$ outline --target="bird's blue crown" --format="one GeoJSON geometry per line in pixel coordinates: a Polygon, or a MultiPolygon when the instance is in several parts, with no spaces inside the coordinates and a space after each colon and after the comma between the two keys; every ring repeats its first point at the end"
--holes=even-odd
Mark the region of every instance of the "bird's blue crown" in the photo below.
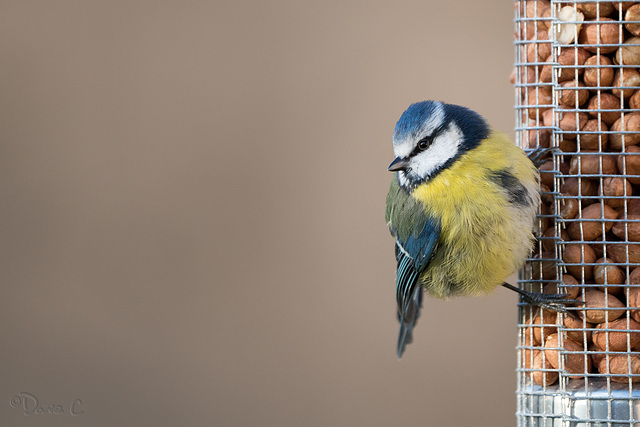
{"type": "Polygon", "coordinates": [[[462,151],[467,151],[475,147],[484,139],[488,137],[490,130],[489,126],[483,117],[474,111],[462,106],[434,101],[422,101],[410,105],[400,118],[395,127],[393,138],[394,145],[408,140],[416,140],[425,130],[425,126],[433,126],[430,133],[445,128],[453,121],[459,127],[463,135],[461,146],[462,151]]]}

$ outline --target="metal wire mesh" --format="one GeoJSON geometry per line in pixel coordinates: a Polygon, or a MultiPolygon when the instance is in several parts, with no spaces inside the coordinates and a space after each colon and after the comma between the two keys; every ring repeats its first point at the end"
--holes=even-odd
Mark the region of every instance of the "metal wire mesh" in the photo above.
{"type": "Polygon", "coordinates": [[[516,58],[512,80],[515,86],[516,140],[521,147],[530,152],[542,148],[555,148],[540,166],[542,204],[538,218],[536,247],[519,276],[519,286],[523,289],[548,293],[563,292],[585,304],[567,307],[567,313],[556,313],[521,304],[518,315],[518,426],[617,426],[640,425],[640,186],[640,3],[612,1],[575,1],[517,0],[515,4],[516,58]]]}

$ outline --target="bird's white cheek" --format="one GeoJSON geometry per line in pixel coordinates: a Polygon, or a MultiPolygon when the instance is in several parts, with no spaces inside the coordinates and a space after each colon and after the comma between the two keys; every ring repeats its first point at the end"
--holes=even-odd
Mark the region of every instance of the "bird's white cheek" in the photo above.
{"type": "Polygon", "coordinates": [[[452,123],[449,128],[435,140],[429,148],[415,156],[412,160],[410,167],[413,174],[421,178],[425,178],[431,175],[438,170],[450,160],[457,155],[462,138],[461,130],[452,123]]]}

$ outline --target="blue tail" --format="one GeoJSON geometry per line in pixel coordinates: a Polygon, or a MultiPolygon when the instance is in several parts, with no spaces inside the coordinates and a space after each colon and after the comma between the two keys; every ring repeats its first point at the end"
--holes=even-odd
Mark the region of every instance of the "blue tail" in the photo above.
{"type": "Polygon", "coordinates": [[[397,353],[399,359],[401,359],[407,344],[412,343],[412,332],[420,315],[420,310],[422,307],[423,291],[420,285],[414,287],[413,292],[403,315],[399,312],[398,316],[400,323],[400,329],[398,338],[397,353]]]}

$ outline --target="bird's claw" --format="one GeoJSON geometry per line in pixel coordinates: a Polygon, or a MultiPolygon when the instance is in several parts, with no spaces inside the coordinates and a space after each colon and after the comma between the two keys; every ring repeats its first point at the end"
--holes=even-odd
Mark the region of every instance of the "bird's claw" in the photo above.
{"type": "Polygon", "coordinates": [[[522,294],[523,300],[532,305],[534,305],[557,312],[568,313],[566,306],[568,304],[584,304],[584,301],[566,298],[570,295],[563,293],[551,294],[547,294],[536,292],[524,292],[522,294]]]}
{"type": "Polygon", "coordinates": [[[547,148],[538,148],[534,150],[528,154],[529,159],[533,162],[536,167],[540,167],[540,165],[547,159],[542,160],[547,154],[552,153],[560,152],[559,148],[555,147],[551,147],[547,148]]]}
{"type": "Polygon", "coordinates": [[[567,304],[585,304],[581,301],[567,298],[569,295],[565,293],[547,294],[540,292],[529,292],[505,282],[501,286],[516,292],[521,295],[522,299],[529,304],[534,305],[557,312],[573,314],[567,310],[565,306],[567,304]]]}

